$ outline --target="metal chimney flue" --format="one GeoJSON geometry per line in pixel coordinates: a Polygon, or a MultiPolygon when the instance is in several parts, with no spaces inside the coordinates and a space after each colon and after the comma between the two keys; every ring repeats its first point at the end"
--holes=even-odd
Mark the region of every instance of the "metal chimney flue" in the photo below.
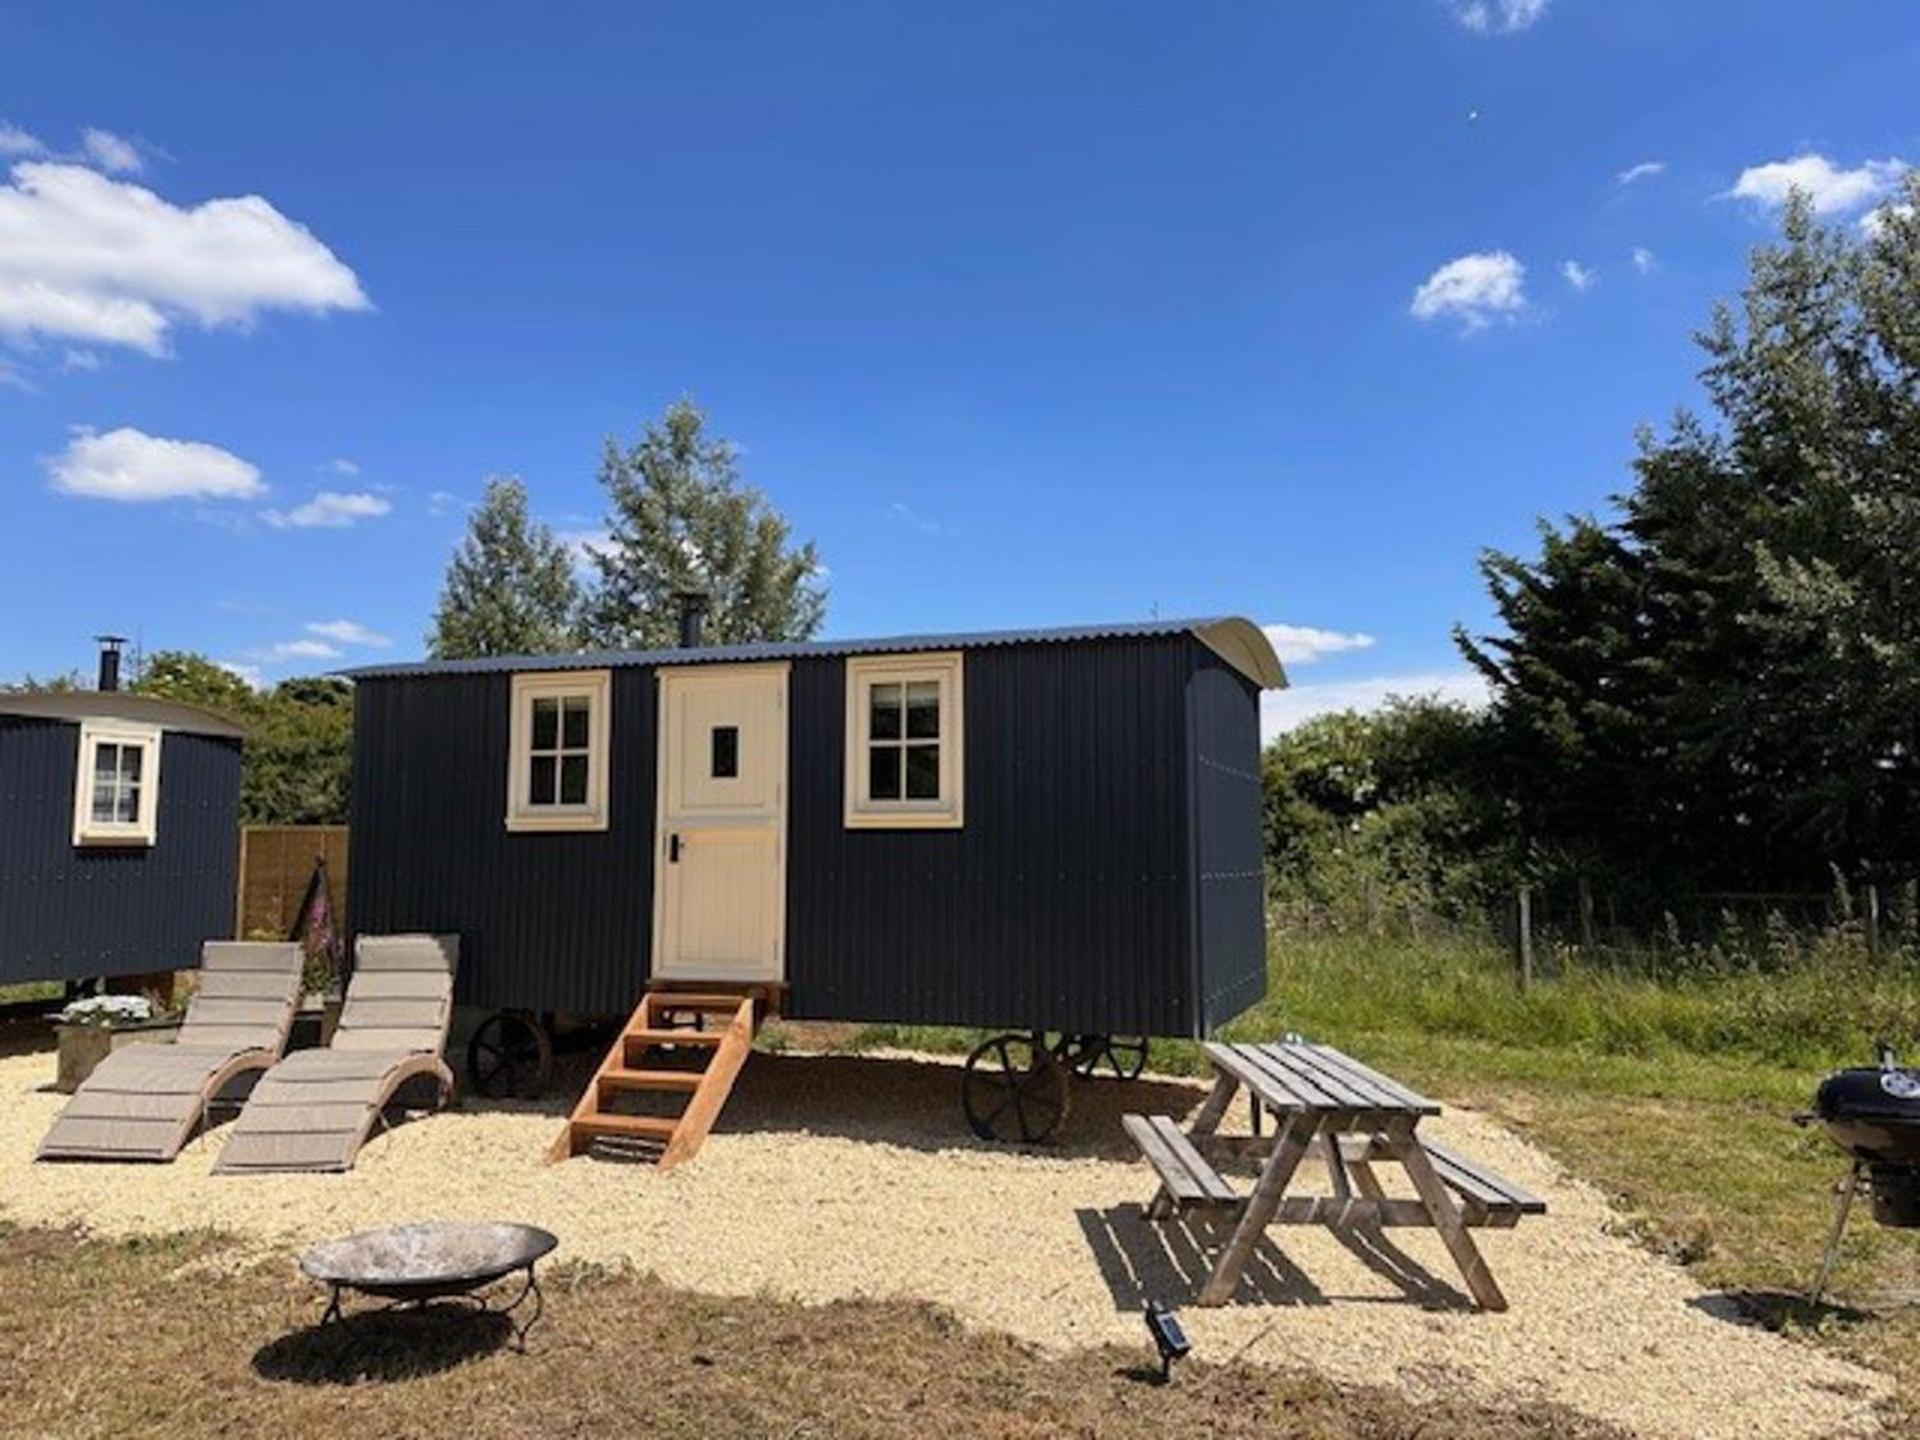
{"type": "Polygon", "coordinates": [[[120,690],[121,651],[127,638],[111,635],[99,635],[94,638],[101,647],[98,660],[97,689],[101,692],[114,692],[120,690]]]}
{"type": "Polygon", "coordinates": [[[702,626],[704,614],[708,606],[709,597],[706,591],[692,588],[675,592],[674,598],[678,608],[678,644],[681,649],[699,648],[702,643],[702,626]]]}

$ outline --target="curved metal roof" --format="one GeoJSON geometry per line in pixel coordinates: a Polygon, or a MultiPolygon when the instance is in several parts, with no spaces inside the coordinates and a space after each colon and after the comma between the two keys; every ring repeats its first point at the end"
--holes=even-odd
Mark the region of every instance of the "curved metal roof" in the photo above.
{"type": "Polygon", "coordinates": [[[244,727],[208,709],[172,700],[120,691],[71,691],[0,692],[0,714],[74,722],[99,719],[131,721],[171,730],[244,740],[244,727]]]}
{"type": "Polygon", "coordinates": [[[1272,646],[1260,628],[1244,618],[1228,616],[1029,629],[796,642],[772,642],[665,649],[596,651],[406,662],[360,667],[337,672],[358,681],[420,676],[744,662],[824,656],[842,656],[988,648],[1007,645],[1062,644],[1124,638],[1159,637],[1190,633],[1262,688],[1283,688],[1288,682],[1272,646]]]}

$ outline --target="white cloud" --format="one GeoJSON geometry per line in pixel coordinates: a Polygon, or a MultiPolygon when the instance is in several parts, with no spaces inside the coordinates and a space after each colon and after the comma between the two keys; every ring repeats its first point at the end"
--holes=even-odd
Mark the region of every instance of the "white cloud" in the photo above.
{"type": "Polygon", "coordinates": [[[458,496],[445,490],[434,490],[428,495],[428,513],[439,518],[453,513],[460,508],[460,500],[458,496]]]}
{"type": "Polygon", "coordinates": [[[76,434],[64,451],[46,461],[54,490],[71,495],[135,503],[185,498],[246,500],[266,493],[257,467],[223,449],[207,443],[151,436],[131,427],[121,427],[101,435],[84,430],[76,434]]]}
{"type": "Polygon", "coordinates": [[[267,688],[260,666],[243,662],[224,660],[218,660],[214,662],[219,668],[240,679],[253,689],[259,691],[267,688]]]}
{"type": "Polygon", "coordinates": [[[90,127],[83,130],[82,141],[85,154],[99,169],[109,173],[139,173],[144,167],[144,162],[138,146],[119,135],[101,128],[90,127]]]}
{"type": "Polygon", "coordinates": [[[297,659],[341,659],[344,653],[334,645],[316,639],[296,639],[275,643],[255,653],[260,660],[266,663],[277,663],[297,659]]]}
{"type": "Polygon", "coordinates": [[[79,348],[69,347],[63,351],[61,369],[65,371],[98,371],[103,363],[97,353],[79,348]]]}
{"type": "Polygon", "coordinates": [[[304,628],[308,633],[342,645],[370,648],[385,648],[393,643],[390,637],[379,633],[360,623],[349,619],[318,622],[308,622],[304,628]]]}
{"type": "Polygon", "coordinates": [[[1870,237],[1878,235],[1882,227],[1891,217],[1910,218],[1914,212],[1913,206],[1904,202],[1876,207],[1861,217],[1860,227],[1870,237]]]}
{"type": "Polygon", "coordinates": [[[15,158],[36,155],[44,152],[45,146],[36,136],[21,128],[5,121],[0,121],[0,157],[15,158]]]}
{"type": "Polygon", "coordinates": [[[1448,0],[1449,7],[1458,24],[1475,33],[1513,33],[1527,29],[1540,19],[1547,8],[1548,0],[1448,0]]]}
{"type": "Polygon", "coordinates": [[[1424,321],[1450,317],[1461,320],[1465,332],[1478,331],[1497,318],[1512,319],[1525,310],[1527,303],[1524,291],[1525,266],[1507,251],[1476,252],[1456,258],[1439,267],[1418,288],[1409,309],[1412,315],[1424,321]]]}
{"type": "Polygon", "coordinates": [[[921,514],[905,503],[896,501],[890,504],[887,512],[889,519],[924,534],[935,535],[946,533],[946,527],[940,522],[921,514]]]}
{"type": "Polygon", "coordinates": [[[1642,275],[1649,275],[1657,266],[1657,258],[1651,250],[1643,246],[1634,246],[1630,252],[1631,263],[1636,272],[1642,275]]]}
{"type": "Polygon", "coordinates": [[[0,358],[0,388],[16,389],[31,394],[39,394],[41,390],[23,372],[4,358],[0,358]]]}
{"type": "Polygon", "coordinates": [[[9,185],[0,185],[0,335],[22,344],[38,336],[125,346],[152,355],[165,354],[168,328],[183,319],[205,327],[246,327],[265,309],[287,308],[312,312],[368,309],[369,303],[353,271],[308,231],[258,196],[218,199],[182,209],[143,187],[73,164],[35,161],[14,164],[9,185]]]}
{"type": "Polygon", "coordinates": [[[1849,212],[1871,205],[1892,191],[1908,168],[1904,161],[1892,158],[1880,161],[1869,160],[1852,169],[1842,169],[1819,153],[1810,152],[1788,159],[1745,168],[1724,198],[1748,199],[1772,208],[1784,204],[1792,190],[1805,191],[1816,213],[1824,215],[1849,212]]]}
{"type": "Polygon", "coordinates": [[[351,459],[336,457],[322,462],[316,469],[319,474],[345,478],[357,477],[361,472],[361,467],[351,459]]]}
{"type": "Polygon", "coordinates": [[[1632,184],[1640,180],[1655,177],[1663,173],[1666,168],[1665,161],[1642,161],[1616,173],[1616,182],[1623,186],[1632,184]]]}
{"type": "Polygon", "coordinates": [[[383,517],[392,511],[392,502],[383,497],[365,492],[320,491],[311,499],[287,511],[269,510],[261,513],[265,522],[275,528],[347,528],[362,520],[383,517]]]}
{"type": "Polygon", "coordinates": [[[1301,686],[1263,693],[1261,701],[1261,733],[1263,743],[1320,715],[1350,710],[1365,712],[1377,710],[1393,698],[1429,698],[1481,707],[1489,697],[1484,679],[1475,671],[1419,672],[1301,686]]]}
{"type": "Polygon", "coordinates": [[[555,539],[569,552],[575,572],[585,575],[597,573],[594,559],[611,541],[610,532],[603,528],[598,529],[562,530],[555,532],[555,539]]]}
{"type": "Polygon", "coordinates": [[[1570,258],[1562,263],[1561,272],[1566,281],[1577,291],[1584,291],[1592,287],[1599,278],[1596,270],[1570,258]]]}
{"type": "Polygon", "coordinates": [[[1342,632],[1314,627],[1275,623],[1261,627],[1283,665],[1303,665],[1310,664],[1326,656],[1371,648],[1376,642],[1372,635],[1356,632],[1342,632]]]}

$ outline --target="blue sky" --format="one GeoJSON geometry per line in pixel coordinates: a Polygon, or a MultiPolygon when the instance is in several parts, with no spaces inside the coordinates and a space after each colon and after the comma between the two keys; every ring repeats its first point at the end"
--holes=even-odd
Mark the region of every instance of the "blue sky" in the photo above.
{"type": "Polygon", "coordinates": [[[1527,547],[1536,517],[1595,507],[1626,482],[1633,431],[1694,397],[1692,332],[1737,284],[1789,178],[1812,186],[1833,219],[1853,224],[1920,150],[1920,11],[1904,4],[1604,0],[1402,0],[1332,5],[389,5],[141,7],[68,2],[0,10],[0,676],[85,668],[98,629],[205,652],[268,679],[419,651],[447,556],[487,475],[523,476],[540,517],[575,537],[599,527],[598,448],[690,392],[830,568],[834,636],[1231,611],[1281,626],[1298,691],[1270,721],[1395,689],[1462,688],[1448,629],[1487,621],[1473,562],[1480,546],[1527,547]]]}

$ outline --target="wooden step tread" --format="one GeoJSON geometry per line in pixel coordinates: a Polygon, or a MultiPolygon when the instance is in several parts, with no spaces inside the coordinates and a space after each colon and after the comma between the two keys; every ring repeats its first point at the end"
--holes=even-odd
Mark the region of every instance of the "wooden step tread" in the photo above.
{"type": "Polygon", "coordinates": [[[616,1136],[665,1140],[671,1139],[680,1122],[677,1118],[599,1112],[589,1115],[575,1117],[569,1122],[575,1130],[586,1136],[616,1136]]]}
{"type": "Polygon", "coordinates": [[[698,992],[681,992],[666,990],[650,991],[654,1009],[672,1009],[734,1012],[742,1004],[755,1000],[754,996],[743,994],[734,995],[698,992]]]}
{"type": "Polygon", "coordinates": [[[715,1047],[720,1044],[725,1035],[725,1031],[643,1027],[626,1030],[625,1040],[653,1044],[672,1044],[715,1047]]]}
{"type": "Polygon", "coordinates": [[[596,1075],[597,1082],[615,1090],[662,1090],[691,1092],[697,1089],[704,1075],[704,1071],[649,1069],[616,1067],[603,1070],[596,1075]]]}

